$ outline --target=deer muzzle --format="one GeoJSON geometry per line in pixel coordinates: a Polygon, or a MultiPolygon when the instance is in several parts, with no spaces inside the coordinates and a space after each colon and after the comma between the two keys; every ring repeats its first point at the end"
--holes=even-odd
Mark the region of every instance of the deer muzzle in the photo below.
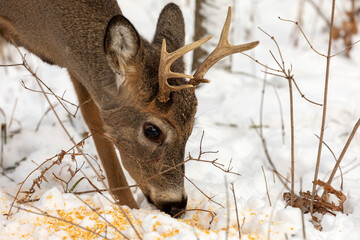
{"type": "Polygon", "coordinates": [[[162,193],[163,196],[167,196],[165,201],[157,198],[147,197],[148,201],[156,206],[157,208],[173,217],[178,217],[182,216],[185,211],[187,204],[187,199],[188,199],[186,194],[182,194],[181,197],[171,197],[173,198],[169,197],[174,194],[171,193],[167,194],[162,193]]]}

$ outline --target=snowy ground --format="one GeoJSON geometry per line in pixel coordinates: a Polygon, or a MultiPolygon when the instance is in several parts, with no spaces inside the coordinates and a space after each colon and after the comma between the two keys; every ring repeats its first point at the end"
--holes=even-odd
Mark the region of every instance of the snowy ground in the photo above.
{"type": "MultiPolygon", "coordinates": [[[[205,131],[203,150],[220,152],[203,156],[210,161],[216,158],[226,166],[232,161],[233,170],[242,176],[226,174],[210,164],[191,162],[186,165],[186,175],[202,190],[225,208],[211,202],[190,183],[186,183],[189,199],[188,208],[210,210],[217,215],[213,218],[207,211],[189,212],[180,219],[174,219],[150,206],[137,188],[134,192],[141,210],[123,209],[130,217],[140,235],[145,239],[227,239],[238,239],[235,206],[229,183],[234,182],[238,212],[243,239],[303,239],[300,209],[288,208],[282,198],[283,186],[274,175],[262,149],[261,142],[253,127],[252,121],[259,123],[261,95],[264,75],[263,68],[241,54],[233,60],[233,73],[214,69],[206,76],[213,81],[197,91],[199,102],[196,125],[186,149],[194,155],[198,154],[201,135],[205,131]],[[272,207],[267,197],[262,165],[265,170],[272,207]]],[[[17,183],[22,182],[29,173],[45,160],[73,146],[51,112],[44,117],[37,131],[37,124],[48,109],[48,105],[42,95],[25,89],[19,84],[22,79],[28,88],[36,89],[36,81],[21,67],[0,69],[0,124],[7,124],[7,141],[4,146],[3,163],[7,176],[13,180],[0,175],[0,239],[89,239],[95,236],[63,222],[20,210],[7,219],[6,215],[18,187],[17,183]]],[[[277,0],[237,1],[234,44],[260,39],[261,44],[250,54],[263,63],[272,67],[277,67],[268,50],[276,51],[276,47],[270,38],[256,28],[260,27],[275,37],[280,46],[287,68],[292,65],[295,79],[305,96],[316,102],[322,102],[326,60],[313,52],[301,36],[296,49],[292,43],[299,36],[293,23],[279,21],[278,16],[287,19],[297,19],[299,1],[277,0]],[[254,22],[249,21],[251,13],[254,13],[254,22]]],[[[51,173],[34,196],[41,200],[20,207],[33,210],[40,209],[50,215],[62,218],[89,229],[98,229],[100,234],[110,239],[120,236],[116,229],[129,238],[137,239],[137,235],[119,209],[99,194],[80,195],[86,205],[74,195],[63,193],[63,188],[51,173]],[[87,206],[94,208],[115,227],[105,227],[105,222],[87,206]]],[[[328,115],[324,139],[338,157],[355,123],[360,116],[360,46],[353,47],[350,59],[340,55],[332,59],[330,77],[328,115]]],[[[322,220],[323,231],[315,230],[309,215],[305,215],[306,239],[360,239],[360,179],[359,170],[360,138],[356,136],[342,163],[344,187],[343,191],[347,198],[344,214],[338,213],[336,217],[327,213],[322,220]]],[[[267,75],[263,114],[264,133],[271,156],[279,172],[284,176],[290,176],[290,141],[288,84],[284,79],[267,75]],[[279,105],[273,86],[275,87],[281,101],[285,126],[285,143],[283,143],[279,105]]],[[[296,192],[300,191],[300,178],[303,190],[311,190],[318,143],[316,136],[320,131],[322,108],[306,101],[294,90],[295,138],[295,184],[296,192]]],[[[167,1],[150,1],[130,0],[119,3],[123,11],[145,37],[151,38],[159,12],[167,1]]],[[[41,79],[60,95],[66,90],[65,99],[77,102],[65,69],[44,64],[31,54],[27,58],[41,79]]],[[[326,53],[328,33],[324,29],[325,25],[310,5],[305,4],[304,15],[304,29],[315,48],[321,52],[326,53]]],[[[61,107],[57,106],[57,110],[69,131],[77,141],[81,140],[86,128],[79,114],[72,120],[61,107]]],[[[330,152],[323,147],[319,178],[326,181],[335,162],[330,152]]],[[[185,1],[176,1],[183,10],[187,25],[187,42],[191,41],[194,8],[185,1]]],[[[67,156],[61,166],[56,166],[50,171],[66,180],[70,175],[68,169],[75,169],[75,163],[67,156]]],[[[346,3],[338,3],[336,24],[341,25],[346,3]]],[[[87,139],[84,149],[87,154],[96,155],[92,141],[87,139]]],[[[83,173],[96,183],[96,177],[89,167],[83,166],[83,173]]],[[[81,181],[75,190],[80,191],[92,189],[86,181],[81,181]]],[[[323,12],[329,19],[330,1],[324,1],[323,12]]],[[[336,42],[332,51],[337,52],[343,49],[342,42],[336,42]]],[[[338,176],[332,185],[340,190],[340,180],[338,176]]],[[[33,182],[31,177],[25,184],[23,189],[27,190],[33,182]]],[[[70,186],[82,177],[82,173],[77,173],[70,186]]],[[[80,157],[76,157],[79,167],[84,160],[80,157]]],[[[220,17],[214,22],[223,22],[224,15],[220,17]]],[[[15,62],[18,56],[13,49],[15,62]]],[[[36,177],[41,173],[36,172],[31,176],[36,177]]]]}

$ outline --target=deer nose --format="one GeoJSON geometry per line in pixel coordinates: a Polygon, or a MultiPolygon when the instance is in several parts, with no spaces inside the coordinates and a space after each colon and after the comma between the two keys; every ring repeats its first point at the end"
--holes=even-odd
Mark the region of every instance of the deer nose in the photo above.
{"type": "Polygon", "coordinates": [[[170,216],[178,218],[184,214],[184,210],[186,209],[187,201],[187,196],[184,197],[180,200],[182,201],[163,202],[165,203],[160,204],[159,209],[164,212],[170,215],[170,216]]]}

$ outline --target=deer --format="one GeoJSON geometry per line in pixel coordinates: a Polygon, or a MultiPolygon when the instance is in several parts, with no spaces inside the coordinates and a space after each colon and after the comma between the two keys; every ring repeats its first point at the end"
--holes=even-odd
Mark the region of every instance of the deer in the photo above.
{"type": "Polygon", "coordinates": [[[210,36],[184,46],[185,38],[184,18],[179,7],[173,3],[166,5],[160,13],[152,41],[148,41],[140,35],[134,26],[122,13],[116,0],[99,0],[95,1],[81,0],[74,1],[70,0],[55,1],[37,0],[0,0],[0,34],[6,41],[23,47],[46,62],[66,69],[74,86],[83,118],[90,131],[107,178],[110,192],[119,204],[134,208],[139,208],[131,192],[116,152],[117,147],[124,168],[139,186],[149,202],[162,211],[173,216],[186,208],[187,200],[184,184],[185,167],[184,166],[185,148],[187,141],[192,132],[197,105],[195,90],[199,84],[210,82],[203,77],[215,63],[226,56],[252,49],[258,45],[259,41],[238,45],[232,45],[227,41],[231,17],[231,7],[229,9],[218,46],[204,61],[193,76],[185,74],[183,55],[199,47],[211,38],[210,36]]]}

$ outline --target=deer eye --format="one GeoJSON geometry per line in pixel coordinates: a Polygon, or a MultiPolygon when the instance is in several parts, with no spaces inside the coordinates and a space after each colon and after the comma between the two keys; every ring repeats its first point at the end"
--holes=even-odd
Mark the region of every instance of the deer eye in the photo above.
{"type": "Polygon", "coordinates": [[[160,129],[156,126],[150,123],[145,123],[143,127],[143,131],[145,136],[151,141],[158,143],[162,143],[164,139],[164,135],[160,129]]]}

